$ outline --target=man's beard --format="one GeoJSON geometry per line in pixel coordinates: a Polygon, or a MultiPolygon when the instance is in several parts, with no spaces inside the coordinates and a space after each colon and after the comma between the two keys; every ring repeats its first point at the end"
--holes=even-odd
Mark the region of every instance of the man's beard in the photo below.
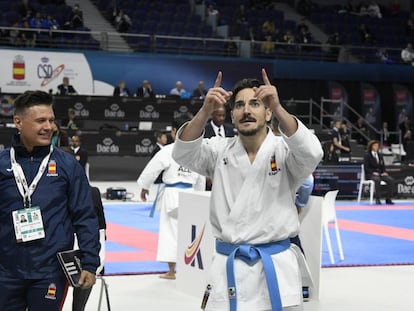
{"type": "Polygon", "coordinates": [[[247,130],[243,130],[239,128],[237,128],[238,134],[244,136],[254,136],[258,133],[263,129],[265,125],[264,124],[262,125],[258,125],[256,128],[247,130]]]}

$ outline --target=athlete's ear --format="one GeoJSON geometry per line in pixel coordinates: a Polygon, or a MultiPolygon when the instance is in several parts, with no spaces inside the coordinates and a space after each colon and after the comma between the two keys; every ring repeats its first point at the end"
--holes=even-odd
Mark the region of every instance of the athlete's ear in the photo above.
{"type": "Polygon", "coordinates": [[[266,121],[269,122],[271,121],[272,115],[272,111],[268,108],[266,108],[266,121]]]}
{"type": "Polygon", "coordinates": [[[19,131],[21,130],[21,126],[22,120],[20,116],[19,115],[15,115],[13,118],[13,121],[17,130],[19,131]]]}

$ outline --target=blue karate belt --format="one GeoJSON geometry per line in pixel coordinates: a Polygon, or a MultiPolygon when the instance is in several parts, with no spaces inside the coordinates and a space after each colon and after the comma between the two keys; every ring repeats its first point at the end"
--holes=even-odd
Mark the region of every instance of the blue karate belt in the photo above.
{"type": "MultiPolygon", "coordinates": [[[[167,187],[171,187],[185,189],[192,188],[193,186],[193,185],[189,183],[177,182],[179,183],[170,184],[166,184],[163,186],[167,187]]],[[[158,184],[156,196],[151,207],[150,214],[149,216],[152,217],[154,216],[156,205],[158,198],[159,195],[161,191],[161,189],[160,189],[162,184],[158,184]]]]}
{"type": "Polygon", "coordinates": [[[216,251],[221,254],[228,256],[226,263],[227,279],[228,290],[230,307],[230,311],[237,311],[237,296],[234,269],[234,261],[236,257],[251,265],[255,264],[258,260],[262,260],[265,275],[268,287],[269,295],[272,307],[272,311],[282,311],[282,306],[278,284],[277,276],[271,256],[272,254],[276,254],[287,250],[290,246],[290,240],[286,239],[281,241],[255,245],[241,244],[240,245],[228,243],[216,240],[216,251]]]}

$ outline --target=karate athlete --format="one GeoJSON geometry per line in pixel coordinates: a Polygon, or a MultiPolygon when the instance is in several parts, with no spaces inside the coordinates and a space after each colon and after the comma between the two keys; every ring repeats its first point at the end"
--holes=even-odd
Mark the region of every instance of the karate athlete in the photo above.
{"type": "Polygon", "coordinates": [[[72,155],[51,145],[51,139],[54,127],[53,98],[50,94],[40,91],[26,91],[15,99],[13,121],[19,133],[13,136],[11,148],[6,149],[0,153],[0,277],[0,310],[26,311],[57,311],[62,309],[67,292],[68,283],[57,258],[57,252],[71,250],[74,243],[74,233],[76,232],[81,252],[82,273],[79,282],[82,288],[90,288],[95,282],[95,273],[99,263],[99,234],[97,217],[94,211],[89,183],[83,169],[72,155]],[[16,222],[23,214],[28,221],[22,225],[16,222]]]}
{"type": "MultiPolygon", "coordinates": [[[[148,163],[137,180],[138,184],[141,188],[141,199],[145,202],[149,193],[149,188],[155,181],[160,173],[164,171],[162,180],[165,185],[163,190],[159,195],[157,199],[157,208],[160,212],[160,217],[159,234],[157,256],[157,261],[168,263],[169,269],[167,273],[159,277],[166,279],[175,279],[175,271],[177,252],[177,240],[178,202],[178,190],[188,189],[201,190],[205,190],[205,177],[191,171],[183,166],[179,165],[173,160],[171,155],[174,143],[162,147],[148,163]]],[[[190,118],[185,118],[181,120],[178,119],[173,122],[171,133],[172,138],[175,139],[176,132],[182,124],[190,118]]]]}
{"type": "Polygon", "coordinates": [[[302,298],[301,265],[303,257],[298,247],[290,245],[289,238],[298,235],[299,223],[295,203],[296,190],[315,168],[322,158],[323,153],[320,142],[300,121],[286,111],[280,103],[276,87],[271,84],[264,69],[262,69],[262,77],[264,84],[256,80],[244,79],[237,83],[231,92],[220,87],[223,73],[219,72],[213,88],[209,90],[201,108],[191,121],[179,129],[173,151],[173,157],[175,161],[201,174],[212,178],[213,182],[210,205],[210,220],[216,241],[216,252],[211,267],[206,290],[202,305],[205,310],[257,311],[270,310],[303,310],[302,298]],[[216,107],[225,104],[229,99],[232,121],[239,135],[233,138],[214,137],[209,139],[203,139],[203,131],[205,124],[216,107]],[[272,114],[279,120],[282,139],[276,137],[265,124],[271,120],[272,114]]]}

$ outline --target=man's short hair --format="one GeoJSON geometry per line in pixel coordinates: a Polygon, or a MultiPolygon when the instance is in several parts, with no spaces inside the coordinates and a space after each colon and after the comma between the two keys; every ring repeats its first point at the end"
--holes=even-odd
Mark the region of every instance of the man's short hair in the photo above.
{"type": "Polygon", "coordinates": [[[230,110],[231,109],[235,108],[234,107],[236,95],[242,90],[248,88],[259,87],[264,84],[264,83],[258,80],[259,79],[254,79],[248,78],[250,79],[243,79],[236,83],[232,91],[233,93],[229,101],[230,110]]]}
{"type": "Polygon", "coordinates": [[[13,104],[14,106],[14,115],[23,113],[25,109],[35,106],[39,105],[43,105],[52,106],[53,104],[53,96],[46,92],[38,90],[34,91],[26,91],[15,99],[13,104]]]}

